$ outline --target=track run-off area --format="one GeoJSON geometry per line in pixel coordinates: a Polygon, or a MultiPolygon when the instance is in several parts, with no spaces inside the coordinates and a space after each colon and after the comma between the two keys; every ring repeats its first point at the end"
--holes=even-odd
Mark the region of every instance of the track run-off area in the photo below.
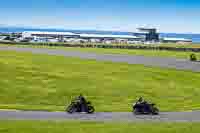
{"type": "MultiPolygon", "coordinates": [[[[3,120],[66,120],[101,121],[128,121],[132,122],[137,121],[144,121],[167,122],[200,122],[200,111],[182,112],[162,112],[158,115],[153,116],[151,115],[135,115],[131,112],[99,112],[92,114],[69,114],[65,112],[55,112],[33,111],[10,111],[2,110],[0,113],[0,119],[3,120]]],[[[200,62],[192,62],[188,60],[184,59],[169,58],[159,57],[148,57],[142,56],[126,55],[104,54],[99,54],[82,52],[74,51],[67,51],[58,49],[36,48],[22,48],[14,46],[1,46],[0,51],[11,51],[26,52],[30,52],[36,54],[41,54],[56,55],[68,57],[77,57],[83,59],[91,59],[99,61],[123,62],[130,64],[141,64],[146,66],[155,67],[170,68],[180,70],[185,70],[197,72],[200,72],[200,62]]]]}

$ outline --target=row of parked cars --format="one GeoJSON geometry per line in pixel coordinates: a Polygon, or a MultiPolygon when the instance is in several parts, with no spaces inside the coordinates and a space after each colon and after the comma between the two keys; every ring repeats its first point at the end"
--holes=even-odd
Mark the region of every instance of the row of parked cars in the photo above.
{"type": "MultiPolygon", "coordinates": [[[[90,114],[95,112],[95,110],[94,106],[92,106],[91,102],[87,101],[84,96],[81,95],[72,100],[71,104],[68,107],[67,105],[66,112],[67,112],[71,114],[74,113],[86,113],[90,114]]],[[[159,109],[154,105],[156,104],[150,103],[146,101],[141,97],[140,97],[135,104],[134,102],[132,106],[133,113],[137,115],[143,114],[154,115],[158,115],[159,113],[159,109]]]]}

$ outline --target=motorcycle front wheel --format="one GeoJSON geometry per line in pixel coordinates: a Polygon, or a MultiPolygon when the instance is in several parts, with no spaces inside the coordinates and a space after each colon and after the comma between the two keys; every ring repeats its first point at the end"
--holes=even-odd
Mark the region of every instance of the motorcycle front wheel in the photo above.
{"type": "Polygon", "coordinates": [[[88,113],[94,113],[95,110],[93,106],[88,106],[88,113]]]}
{"type": "Polygon", "coordinates": [[[153,110],[152,114],[154,115],[158,115],[159,113],[159,109],[155,107],[154,109],[153,107],[153,110]]]}

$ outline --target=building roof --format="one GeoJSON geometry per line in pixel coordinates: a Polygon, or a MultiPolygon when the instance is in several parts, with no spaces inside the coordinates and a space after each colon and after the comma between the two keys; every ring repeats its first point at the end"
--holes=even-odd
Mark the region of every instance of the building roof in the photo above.
{"type": "Polygon", "coordinates": [[[0,36],[0,40],[3,40],[8,37],[6,36],[0,36]]]}
{"type": "Polygon", "coordinates": [[[179,38],[175,38],[163,37],[165,38],[161,38],[165,41],[193,41],[191,39],[179,38]]]}
{"type": "Polygon", "coordinates": [[[109,35],[95,34],[80,34],[80,37],[91,38],[120,38],[129,39],[133,39],[142,38],[140,37],[129,35],[109,35]]]}
{"type": "Polygon", "coordinates": [[[146,31],[147,32],[154,31],[158,30],[155,28],[138,28],[139,31],[146,31]]]}
{"type": "Polygon", "coordinates": [[[48,35],[67,35],[65,36],[70,35],[75,35],[73,36],[77,35],[77,34],[70,32],[49,32],[35,31],[26,31],[22,33],[36,34],[41,35],[39,34],[48,35]]]}
{"type": "Polygon", "coordinates": [[[134,32],[134,34],[148,34],[150,32],[146,31],[136,31],[138,32],[134,32]]]}

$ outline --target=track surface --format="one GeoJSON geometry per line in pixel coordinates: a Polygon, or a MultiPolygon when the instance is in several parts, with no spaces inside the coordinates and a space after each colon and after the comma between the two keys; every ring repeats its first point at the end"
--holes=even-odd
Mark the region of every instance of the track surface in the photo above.
{"type": "Polygon", "coordinates": [[[152,66],[170,68],[174,68],[180,70],[187,70],[196,72],[200,72],[200,62],[191,62],[185,59],[166,58],[156,57],[146,57],[142,56],[126,55],[105,54],[99,54],[82,52],[72,51],[68,51],[55,49],[35,48],[23,48],[12,46],[2,46],[1,45],[0,50],[11,50],[25,52],[30,52],[38,54],[60,55],[62,56],[71,57],[78,57],[84,59],[94,59],[98,61],[106,61],[119,62],[123,62],[131,64],[142,64],[146,66],[152,66]]]}
{"type": "Polygon", "coordinates": [[[36,112],[30,111],[0,111],[0,119],[3,120],[72,120],[91,121],[115,121],[134,122],[143,121],[162,122],[200,122],[200,112],[174,112],[166,113],[168,112],[163,113],[159,113],[161,114],[157,116],[147,116],[141,115],[137,116],[132,113],[125,112],[123,113],[103,113],[85,114],[69,114],[65,112],[46,112],[34,111],[36,112]]]}

